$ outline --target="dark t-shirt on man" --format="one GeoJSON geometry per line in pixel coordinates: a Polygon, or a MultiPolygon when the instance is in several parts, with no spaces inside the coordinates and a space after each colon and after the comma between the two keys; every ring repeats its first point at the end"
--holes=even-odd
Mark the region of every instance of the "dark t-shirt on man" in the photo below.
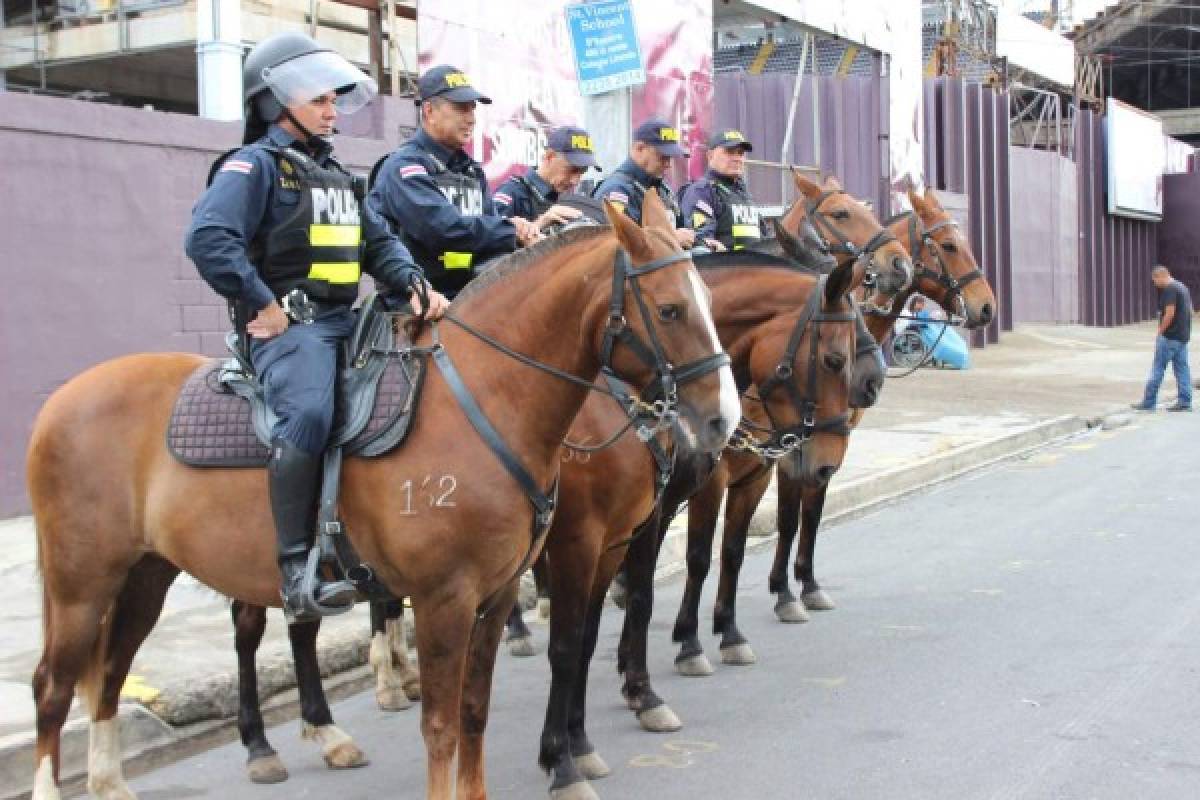
{"type": "Polygon", "coordinates": [[[1177,280],[1172,280],[1168,286],[1158,291],[1158,307],[1160,321],[1168,306],[1175,305],[1175,311],[1172,321],[1162,335],[1166,338],[1186,343],[1190,340],[1191,319],[1193,312],[1193,306],[1189,291],[1186,286],[1177,280]]]}

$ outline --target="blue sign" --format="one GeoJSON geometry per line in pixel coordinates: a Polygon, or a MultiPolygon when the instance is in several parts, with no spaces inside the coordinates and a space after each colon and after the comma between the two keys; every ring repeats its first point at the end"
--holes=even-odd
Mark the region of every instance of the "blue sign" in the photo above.
{"type": "Polygon", "coordinates": [[[566,15],[573,48],[579,85],[582,95],[594,95],[645,82],[646,75],[631,6],[631,0],[595,0],[566,7],[566,15]]]}

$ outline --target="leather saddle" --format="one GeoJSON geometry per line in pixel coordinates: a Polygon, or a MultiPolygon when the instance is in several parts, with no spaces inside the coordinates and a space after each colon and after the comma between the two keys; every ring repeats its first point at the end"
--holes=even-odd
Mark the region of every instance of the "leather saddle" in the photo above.
{"type": "MultiPolygon", "coordinates": [[[[327,447],[340,448],[344,454],[370,458],[392,450],[403,441],[409,430],[423,380],[425,359],[409,354],[409,344],[401,326],[393,326],[394,315],[385,311],[374,293],[358,309],[355,329],[344,345],[336,394],[335,424],[327,447]]],[[[274,416],[265,403],[263,388],[235,346],[233,332],[228,339],[235,358],[209,360],[190,375],[177,398],[167,430],[167,447],[180,462],[195,467],[263,467],[266,463],[274,416]]]]}

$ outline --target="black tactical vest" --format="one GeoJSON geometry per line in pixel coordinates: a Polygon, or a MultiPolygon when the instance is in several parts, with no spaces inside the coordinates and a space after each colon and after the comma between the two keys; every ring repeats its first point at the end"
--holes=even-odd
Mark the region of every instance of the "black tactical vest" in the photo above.
{"type": "Polygon", "coordinates": [[[528,177],[524,175],[516,176],[516,180],[523,186],[528,193],[533,210],[531,222],[539,217],[555,204],[555,201],[550,199],[538,189],[528,177]]]}
{"type": "MultiPolygon", "coordinates": [[[[421,266],[430,285],[451,300],[473,277],[473,269],[481,260],[479,252],[433,251],[404,230],[402,221],[388,220],[394,231],[412,254],[414,261],[421,266]]],[[[446,198],[463,216],[483,216],[486,178],[481,167],[474,163],[469,164],[467,173],[452,172],[434,156],[424,152],[424,162],[431,178],[446,198]]],[[[370,184],[374,185],[377,174],[387,157],[385,155],[371,171],[370,184]]]]}
{"type": "Polygon", "coordinates": [[[364,194],[362,182],[331,161],[329,167],[323,167],[293,148],[267,147],[277,160],[279,175],[275,192],[295,192],[299,198],[293,210],[271,231],[259,231],[249,249],[249,258],[277,299],[299,286],[311,299],[323,302],[352,304],[358,297],[362,233],[360,207],[364,194]]]}
{"type": "Polygon", "coordinates": [[[716,237],[728,250],[740,250],[760,240],[762,236],[759,212],[746,192],[717,180],[711,181],[716,189],[721,201],[716,220],[716,237]]]}

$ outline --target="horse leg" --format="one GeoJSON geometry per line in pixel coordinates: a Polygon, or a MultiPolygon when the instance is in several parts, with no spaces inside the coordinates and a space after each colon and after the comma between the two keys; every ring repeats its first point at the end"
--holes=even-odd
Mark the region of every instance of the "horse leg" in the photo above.
{"type": "Polygon", "coordinates": [[[722,662],[731,665],[749,665],[756,662],[756,656],[746,639],[736,627],[736,601],[738,577],[743,563],[746,540],[752,517],[770,481],[770,471],[765,471],[762,475],[744,484],[729,489],[726,500],[719,583],[714,611],[714,633],[722,635],[721,646],[722,662]]]}
{"type": "Polygon", "coordinates": [[[618,652],[618,672],[624,676],[622,692],[629,708],[635,712],[642,727],[649,732],[674,732],[682,727],[681,721],[654,691],[650,683],[647,662],[648,631],[653,609],[654,571],[658,553],[670,521],[679,505],[677,501],[670,506],[670,514],[663,513],[662,507],[636,531],[624,561],[623,568],[627,578],[626,612],[618,652]]]}
{"type": "Polygon", "coordinates": [[[550,634],[547,653],[552,673],[551,684],[537,762],[551,776],[550,795],[557,800],[577,800],[595,796],[573,758],[569,728],[572,694],[578,680],[583,648],[584,625],[589,601],[588,590],[593,584],[597,559],[595,548],[586,546],[591,541],[576,530],[570,532],[572,538],[558,537],[549,543],[554,561],[550,588],[555,610],[550,622],[550,634]]]}
{"type": "Polygon", "coordinates": [[[484,738],[490,705],[492,681],[499,644],[503,634],[506,618],[496,611],[515,605],[519,584],[514,580],[494,601],[493,610],[481,618],[477,617],[469,639],[466,665],[463,675],[460,714],[461,735],[458,751],[457,800],[487,800],[484,755],[484,738]]]}
{"type": "Polygon", "coordinates": [[[230,607],[235,630],[235,647],[238,659],[238,682],[239,694],[238,727],[241,740],[247,751],[247,775],[252,782],[263,784],[283,782],[288,778],[287,770],[267,739],[259,700],[255,657],[266,627],[266,608],[259,606],[249,605],[235,599],[230,607]]]}
{"type": "Polygon", "coordinates": [[[538,603],[538,615],[540,619],[546,620],[550,619],[550,611],[551,605],[547,557],[544,550],[535,561],[532,567],[533,574],[537,591],[538,603]]]}
{"type": "Polygon", "coordinates": [[[368,759],[348,735],[334,724],[322,686],[316,647],[316,640],[320,625],[320,618],[314,621],[297,623],[287,626],[294,662],[303,724],[302,737],[306,740],[314,740],[321,746],[323,758],[330,769],[339,769],[361,767],[369,763],[368,759]]]}
{"type": "Polygon", "coordinates": [[[799,482],[786,476],[782,470],[777,470],[777,521],[778,535],[774,560],[769,576],[769,591],[778,597],[774,610],[778,620],[787,623],[803,623],[809,621],[809,616],[803,605],[798,602],[789,585],[788,568],[791,558],[791,549],[799,526],[802,495],[802,488],[799,482]]]}
{"type": "MultiPolygon", "coordinates": [[[[399,625],[389,614],[393,610],[389,601],[374,601],[369,602],[372,636],[369,652],[369,662],[376,680],[375,694],[378,708],[384,711],[404,711],[413,705],[404,689],[401,676],[395,668],[396,661],[392,637],[393,630],[398,627],[403,659],[407,663],[407,647],[403,640],[402,621],[399,625]]],[[[402,615],[402,604],[399,610],[402,615]]]]}
{"type": "Polygon", "coordinates": [[[101,679],[97,689],[87,689],[91,718],[89,729],[88,784],[89,793],[100,800],[133,800],[136,796],[127,786],[123,778],[117,715],[120,695],[135,654],[158,620],[166,594],[179,571],[172,565],[156,556],[148,555],[141,558],[130,570],[111,610],[97,676],[101,679]]]}
{"type": "Polygon", "coordinates": [[[820,586],[815,578],[814,566],[815,543],[822,516],[828,486],[819,488],[805,489],[803,493],[803,509],[800,541],[795,568],[795,578],[802,583],[801,599],[805,608],[809,610],[820,611],[831,610],[836,607],[834,601],[820,586]]]}
{"type": "Polygon", "coordinates": [[[594,585],[588,607],[584,626],[578,674],[574,687],[568,725],[571,753],[576,766],[587,779],[594,780],[607,776],[611,771],[607,764],[596,752],[586,732],[586,706],[587,686],[591,661],[595,651],[607,588],[611,581],[611,575],[619,564],[614,564],[605,578],[594,585]]]}
{"type": "Polygon", "coordinates": [[[393,656],[393,664],[400,674],[404,691],[408,699],[414,703],[421,700],[420,676],[418,667],[409,656],[407,633],[404,623],[404,600],[393,600],[388,603],[386,612],[387,618],[386,629],[393,656]]]}
{"type": "Polygon", "coordinates": [[[704,583],[711,566],[713,541],[722,496],[725,484],[714,474],[689,500],[688,510],[687,563],[687,580],[671,639],[681,645],[675,660],[676,671],[681,675],[691,677],[705,677],[713,674],[713,667],[705,655],[698,636],[698,618],[700,601],[704,583]]]}
{"type": "Polygon", "coordinates": [[[476,613],[476,602],[472,593],[458,584],[447,583],[435,594],[421,600],[420,606],[414,608],[418,651],[421,657],[422,716],[421,729],[427,753],[427,800],[452,800],[454,793],[452,770],[459,742],[464,671],[476,613]]]}
{"type": "Polygon", "coordinates": [[[506,637],[509,651],[514,657],[529,657],[536,654],[536,648],[534,644],[532,632],[525,622],[520,602],[519,601],[513,604],[505,625],[507,633],[506,637]]]}

